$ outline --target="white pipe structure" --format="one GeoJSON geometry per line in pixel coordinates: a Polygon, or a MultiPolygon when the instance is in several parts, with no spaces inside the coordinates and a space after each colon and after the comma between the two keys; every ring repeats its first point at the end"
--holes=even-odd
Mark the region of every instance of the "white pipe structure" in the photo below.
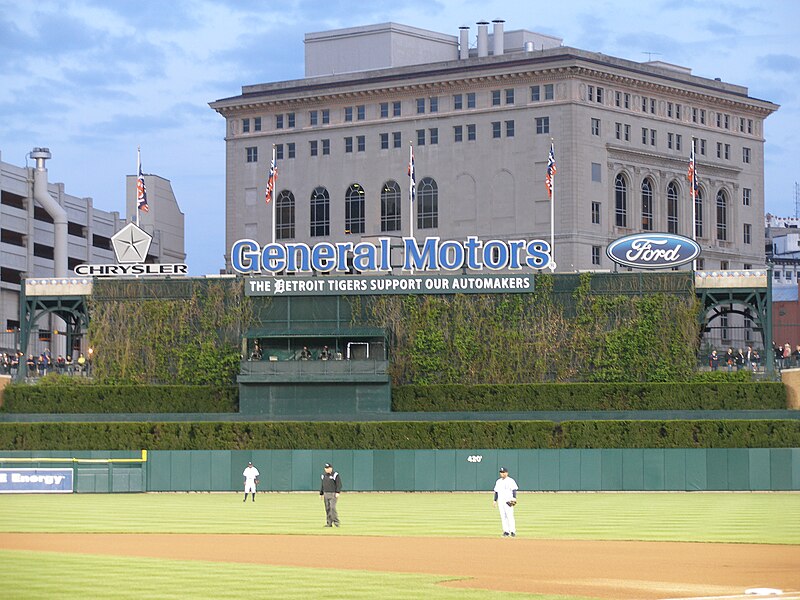
{"type": "Polygon", "coordinates": [[[488,56],[488,27],[489,23],[485,21],[481,21],[477,23],[478,29],[477,45],[479,57],[484,57],[488,56]]]}
{"type": "Polygon", "coordinates": [[[492,20],[493,26],[493,55],[498,56],[504,54],[504,20],[498,19],[492,20]]]}
{"type": "Polygon", "coordinates": [[[469,58],[469,26],[460,26],[459,29],[460,33],[459,56],[462,61],[469,58]]]}
{"type": "Polygon", "coordinates": [[[67,238],[68,232],[68,219],[67,214],[63,207],[49,195],[48,188],[47,170],[45,166],[45,160],[50,159],[51,155],[48,148],[34,148],[29,156],[37,162],[34,170],[33,193],[33,199],[50,215],[54,223],[54,277],[66,277],[68,273],[68,242],[67,238]]]}

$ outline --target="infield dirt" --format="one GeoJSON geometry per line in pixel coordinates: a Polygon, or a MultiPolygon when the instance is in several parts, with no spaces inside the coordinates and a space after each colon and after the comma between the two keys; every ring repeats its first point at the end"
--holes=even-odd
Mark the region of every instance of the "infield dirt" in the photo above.
{"type": "MultiPolygon", "coordinates": [[[[751,588],[775,588],[790,592],[800,592],[800,546],[772,545],[651,542],[621,542],[464,538],[418,538],[349,536],[337,530],[323,536],[172,534],[0,534],[0,548],[7,549],[263,564],[301,567],[436,574],[452,578],[450,586],[615,599],[652,599],[738,597],[751,588]]],[[[800,597],[800,593],[790,593],[790,597],[800,597]]]]}

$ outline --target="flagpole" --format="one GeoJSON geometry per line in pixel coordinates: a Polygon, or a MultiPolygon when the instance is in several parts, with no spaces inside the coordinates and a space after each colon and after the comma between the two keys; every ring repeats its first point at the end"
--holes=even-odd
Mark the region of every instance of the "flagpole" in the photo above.
{"type": "MultiPolygon", "coordinates": [[[[550,251],[551,259],[550,266],[552,272],[556,269],[554,258],[554,215],[555,193],[555,173],[553,173],[551,179],[550,209],[550,224],[551,228],[550,235],[550,251]]],[[[551,151],[552,151],[554,142],[553,138],[551,138],[551,151]]]]}
{"type": "Polygon", "coordinates": [[[414,239],[414,226],[413,222],[415,217],[414,204],[414,170],[415,166],[413,164],[414,160],[413,155],[413,144],[410,143],[409,168],[408,170],[409,180],[410,220],[409,218],[410,232],[410,237],[414,239]]]}
{"type": "Polygon", "coordinates": [[[141,171],[140,150],[140,146],[137,146],[137,154],[136,185],[137,193],[135,196],[135,204],[136,222],[136,226],[139,227],[139,217],[140,209],[139,211],[138,192],[139,178],[141,171]]]}
{"type": "MultiPolygon", "coordinates": [[[[696,186],[696,173],[695,140],[693,136],[691,147],[691,159],[693,172],[692,177],[692,181],[690,182],[691,194],[691,202],[692,208],[691,213],[692,217],[691,224],[691,239],[696,240],[696,186]]],[[[692,270],[696,272],[696,257],[692,262],[692,270]]]]}
{"type": "MultiPolygon", "coordinates": [[[[273,245],[276,241],[276,199],[273,197],[271,201],[272,207],[272,226],[271,239],[273,245]]],[[[276,146],[277,145],[273,144],[272,149],[272,167],[277,169],[276,160],[276,146]]],[[[274,188],[272,194],[274,197],[274,188]]]]}

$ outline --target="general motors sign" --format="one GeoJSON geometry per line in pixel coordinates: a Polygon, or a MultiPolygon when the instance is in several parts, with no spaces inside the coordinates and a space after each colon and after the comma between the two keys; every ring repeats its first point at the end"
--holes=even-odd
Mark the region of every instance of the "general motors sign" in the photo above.
{"type": "Polygon", "coordinates": [[[24,468],[10,469],[0,469],[0,493],[73,493],[73,469],[68,468],[54,469],[24,468]]]}
{"type": "Polygon", "coordinates": [[[695,241],[689,238],[675,234],[663,233],[644,233],[631,235],[618,239],[609,244],[606,250],[607,256],[616,263],[624,266],[648,269],[665,269],[679,266],[691,262],[701,254],[701,248],[695,241]]]}

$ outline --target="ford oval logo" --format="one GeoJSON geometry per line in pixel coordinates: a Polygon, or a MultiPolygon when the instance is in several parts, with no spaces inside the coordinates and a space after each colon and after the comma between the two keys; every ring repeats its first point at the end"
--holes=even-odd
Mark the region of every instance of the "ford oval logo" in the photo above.
{"type": "Polygon", "coordinates": [[[664,233],[641,233],[627,236],[616,240],[609,244],[606,250],[607,256],[617,263],[625,266],[649,269],[662,269],[675,267],[692,261],[700,255],[702,249],[694,240],[680,235],[664,233]]]}

